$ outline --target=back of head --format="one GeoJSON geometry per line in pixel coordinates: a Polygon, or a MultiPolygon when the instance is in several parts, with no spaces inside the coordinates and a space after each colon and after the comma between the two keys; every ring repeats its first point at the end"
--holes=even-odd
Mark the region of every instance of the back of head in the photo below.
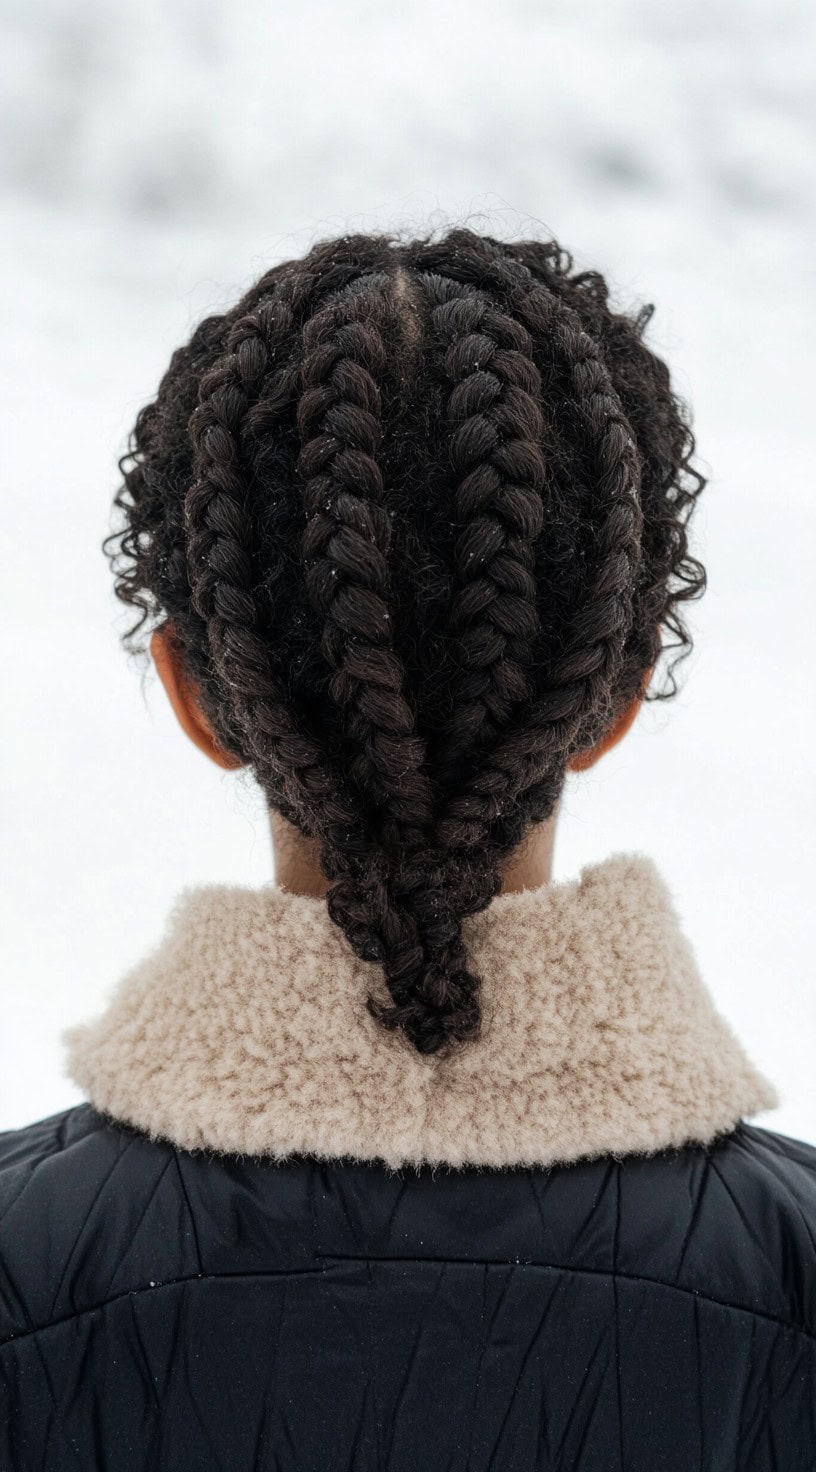
{"type": "MultiPolygon", "coordinates": [[[[554,811],[570,758],[594,744],[638,692],[661,651],[688,649],[681,604],[704,589],[704,571],[688,551],[686,522],[704,480],[690,465],[695,442],[665,365],[642,341],[650,307],[632,316],[612,309],[602,276],[578,271],[556,242],[507,244],[457,229],[438,241],[346,236],[269,270],[231,311],[205,320],[172,359],[155,401],[140,411],[117,502],[126,524],[111,540],[119,595],[146,619],[165,621],[219,742],[253,769],[272,807],[319,844],[331,915],[359,956],[382,963],[391,1000],[375,1014],[427,1055],[474,1037],[479,1028],[479,980],[469,969],[461,920],[486,906],[500,888],[503,864],[531,826],[554,811]]],[[[652,696],[674,693],[671,659],[666,687],[652,696]]]]}

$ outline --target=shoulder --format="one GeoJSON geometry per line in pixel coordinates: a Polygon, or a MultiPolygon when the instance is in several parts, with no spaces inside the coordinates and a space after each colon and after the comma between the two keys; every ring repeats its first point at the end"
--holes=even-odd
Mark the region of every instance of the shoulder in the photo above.
{"type": "Polygon", "coordinates": [[[650,1278],[684,1291],[763,1315],[816,1337],[816,1146],[742,1122],[736,1129],[705,1147],[689,1147],[648,1159],[622,1162],[619,1182],[617,1271],[650,1278]]]}
{"type": "Polygon", "coordinates": [[[628,1282],[627,1294],[684,1294],[766,1319],[816,1338],[816,1146],[744,1124],[707,1146],[691,1146],[651,1156],[595,1159],[548,1169],[390,1171],[375,1164],[301,1159],[279,1162],[179,1150],[82,1105],[0,1136],[0,1343],[156,1285],[237,1270],[269,1270],[270,1253],[278,1269],[333,1257],[525,1264],[628,1282]],[[249,1213],[242,1236],[236,1226],[249,1213]]]}
{"type": "Polygon", "coordinates": [[[795,1208],[795,1213],[804,1212],[812,1229],[816,1224],[816,1145],[766,1129],[744,1123],[722,1141],[719,1150],[714,1150],[712,1156],[734,1188],[742,1187],[755,1194],[763,1191],[795,1208]]]}
{"type": "Polygon", "coordinates": [[[149,1279],[196,1273],[197,1260],[189,1228],[169,1234],[160,1226],[178,1222],[184,1208],[174,1148],[105,1118],[86,1102],[16,1130],[0,1132],[0,1343],[114,1297],[149,1279]]]}

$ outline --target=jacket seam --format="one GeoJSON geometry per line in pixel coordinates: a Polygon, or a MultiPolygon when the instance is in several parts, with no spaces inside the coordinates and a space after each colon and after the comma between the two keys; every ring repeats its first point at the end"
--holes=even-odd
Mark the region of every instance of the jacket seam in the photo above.
{"type": "Polygon", "coordinates": [[[173,1155],[179,1180],[189,1216],[198,1267],[198,1276],[204,1276],[204,1267],[196,1223],[184,1177],[178,1150],[173,1146],[173,1155]]]}
{"type": "Polygon", "coordinates": [[[62,1324],[70,1323],[126,1298],[184,1284],[234,1278],[288,1278],[323,1275],[331,1263],[356,1263],[369,1266],[379,1263],[401,1263],[476,1267],[521,1268],[621,1280],[626,1282],[646,1284],[690,1297],[697,1303],[706,1302],[733,1312],[745,1313],[754,1319],[760,1319],[797,1334],[816,1345],[816,1333],[808,1328],[761,1309],[719,1298],[712,1294],[646,1275],[629,1273],[620,1269],[592,1268],[524,1260],[505,1262],[499,1259],[361,1256],[327,1253],[322,1254],[316,1266],[287,1269],[231,1273],[225,1272],[210,1272],[184,1276],[126,1290],[75,1312],[8,1336],[0,1341],[0,1350],[62,1324]]]}

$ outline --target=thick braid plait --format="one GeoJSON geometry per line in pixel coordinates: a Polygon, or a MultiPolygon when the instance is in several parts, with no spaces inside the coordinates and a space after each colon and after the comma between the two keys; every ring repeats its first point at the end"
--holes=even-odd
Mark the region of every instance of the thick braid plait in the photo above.
{"type": "Polygon", "coordinates": [[[481,291],[434,274],[421,278],[431,304],[432,329],[444,347],[444,370],[451,387],[446,409],[450,463],[455,478],[454,507],[457,528],[449,625],[457,650],[457,676],[450,689],[451,715],[442,730],[437,757],[443,772],[459,763],[464,753],[481,748],[504,727],[510,712],[529,696],[527,675],[539,629],[533,571],[535,543],[544,525],[545,464],[542,449],[541,377],[533,359],[530,333],[481,291]]]}
{"type": "Polygon", "coordinates": [[[560,791],[568,758],[603,732],[613,712],[613,698],[633,617],[633,598],[641,552],[640,462],[634,435],[595,339],[585,330],[577,312],[522,267],[513,276],[513,305],[533,336],[545,336],[566,367],[576,414],[591,446],[594,471],[592,512],[587,521],[591,539],[585,553],[591,570],[580,605],[570,612],[568,637],[558,652],[550,655],[544,678],[545,690],[537,695],[519,721],[501,733],[476,773],[447,804],[437,828],[439,840],[466,851],[492,840],[506,847],[518,841],[520,831],[517,804],[524,796],[528,821],[544,819],[551,812],[560,791]]]}
{"type": "Polygon", "coordinates": [[[354,805],[348,801],[341,780],[291,708],[285,690],[271,669],[269,647],[262,635],[255,593],[256,577],[252,554],[253,535],[247,508],[248,473],[243,436],[247,420],[259,403],[266,384],[267,408],[286,396],[287,369],[272,387],[267,382],[277,342],[291,331],[291,316],[284,303],[261,307],[234,323],[223,356],[202,380],[198,406],[189,425],[194,452],[194,477],[186,497],[187,561],[193,606],[206,625],[213,663],[227,690],[237,726],[244,732],[245,755],[252,763],[262,784],[310,832],[324,836],[335,829],[349,833],[362,846],[354,805]]]}
{"type": "MultiPolygon", "coordinates": [[[[414,825],[423,837],[431,815],[431,788],[424,767],[426,747],[415,731],[414,716],[403,694],[404,668],[395,650],[392,616],[388,601],[391,518],[383,502],[383,478],[376,454],[381,435],[379,378],[387,364],[386,351],[367,296],[357,289],[328,304],[306,324],[297,420],[302,442],[297,469],[302,482],[307,524],[303,544],[306,583],[312,603],[323,620],[322,650],[332,670],[331,695],[346,715],[346,729],[354,751],[350,771],[365,801],[383,813],[385,823],[398,822],[403,842],[406,828],[414,825]]],[[[372,277],[374,299],[384,288],[372,277]]]]}
{"type": "Polygon", "coordinates": [[[428,836],[434,813],[432,788],[425,768],[426,750],[403,692],[404,670],[394,644],[394,618],[388,602],[391,526],[377,450],[381,436],[379,383],[387,360],[377,317],[387,309],[391,280],[373,276],[364,291],[360,283],[328,302],[305,326],[298,423],[303,442],[297,469],[303,484],[307,525],[303,543],[306,582],[313,605],[323,620],[322,651],[333,672],[329,691],[344,715],[350,774],[361,797],[372,842],[366,861],[329,842],[321,853],[324,870],[335,882],[327,898],[330,914],[362,956],[381,960],[393,1003],[370,1007],[386,1026],[404,1031],[421,1053],[437,1052],[450,1035],[463,1036],[477,1025],[476,980],[467,970],[460,921],[443,855],[431,853],[428,836]]]}

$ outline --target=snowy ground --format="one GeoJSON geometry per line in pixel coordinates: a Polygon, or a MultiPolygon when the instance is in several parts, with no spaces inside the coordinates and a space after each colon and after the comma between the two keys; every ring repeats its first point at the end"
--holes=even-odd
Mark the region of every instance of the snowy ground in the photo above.
{"type": "Polygon", "coordinates": [[[176,344],[203,312],[227,301],[269,261],[303,250],[313,238],[372,223],[426,227],[466,218],[500,233],[549,231],[615,282],[621,301],[657,301],[652,336],[695,406],[700,450],[712,479],[697,539],[710,571],[710,591],[693,616],[698,645],[678,703],[646,712],[624,745],[568,790],[557,856],[558,879],[616,849],[651,852],[666,874],[716,1000],[784,1097],[768,1125],[816,1139],[814,936],[812,577],[816,515],[812,485],[816,97],[812,89],[816,12],[802,0],[687,0],[678,7],[647,0],[366,3],[165,3],[161,0],[6,0],[0,14],[4,138],[0,167],[4,353],[2,573],[3,743],[1,1127],[12,1127],[75,1102],[79,1094],[62,1074],[61,1028],[98,1010],[120,973],[159,937],[170,901],[181,887],[209,879],[262,883],[271,873],[262,805],[247,782],[215,772],[184,743],[151,680],[143,684],[116,645],[121,626],[100,549],[124,437],[176,344]]]}

